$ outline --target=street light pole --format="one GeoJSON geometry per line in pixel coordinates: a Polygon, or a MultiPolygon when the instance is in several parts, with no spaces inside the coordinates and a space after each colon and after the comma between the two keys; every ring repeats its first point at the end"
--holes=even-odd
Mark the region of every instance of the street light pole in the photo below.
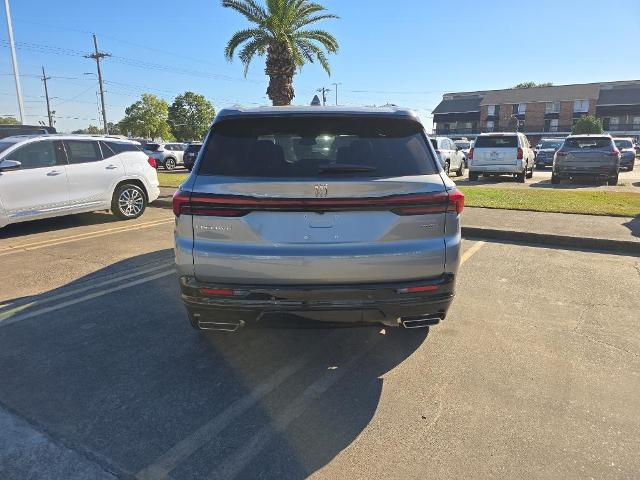
{"type": "Polygon", "coordinates": [[[335,87],[335,104],[337,107],[338,103],[338,86],[342,85],[342,83],[337,83],[335,82],[331,84],[335,87]]]}
{"type": "Polygon", "coordinates": [[[9,40],[12,62],[15,84],[21,124],[24,124],[25,115],[20,81],[19,76],[19,72],[15,50],[13,33],[12,22],[10,13],[9,0],[4,0],[9,40]]]}

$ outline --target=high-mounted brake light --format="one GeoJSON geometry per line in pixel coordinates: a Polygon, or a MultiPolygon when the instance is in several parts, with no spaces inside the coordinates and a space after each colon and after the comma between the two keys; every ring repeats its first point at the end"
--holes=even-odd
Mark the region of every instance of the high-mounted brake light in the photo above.
{"type": "Polygon", "coordinates": [[[147,162],[148,160],[149,165],[154,168],[157,168],[157,163],[154,157],[148,157],[147,162]]]}

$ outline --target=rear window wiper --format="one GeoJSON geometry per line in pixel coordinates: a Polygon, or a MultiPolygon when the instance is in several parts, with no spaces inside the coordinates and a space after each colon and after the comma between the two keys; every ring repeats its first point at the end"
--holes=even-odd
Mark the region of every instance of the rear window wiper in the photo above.
{"type": "Polygon", "coordinates": [[[319,165],[318,173],[340,173],[363,172],[371,172],[376,170],[376,168],[372,166],[353,164],[344,164],[329,164],[319,165]]]}

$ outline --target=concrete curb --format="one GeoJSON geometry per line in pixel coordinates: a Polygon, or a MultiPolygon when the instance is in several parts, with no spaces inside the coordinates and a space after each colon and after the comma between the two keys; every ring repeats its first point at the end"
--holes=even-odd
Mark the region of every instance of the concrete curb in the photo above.
{"type": "Polygon", "coordinates": [[[470,239],[493,240],[504,241],[518,243],[527,243],[566,248],[585,250],[597,250],[615,253],[622,253],[640,256],[640,241],[615,240],[599,238],[577,237],[561,235],[496,229],[470,226],[471,227],[462,227],[462,236],[470,239]]]}
{"type": "MultiPolygon", "coordinates": [[[[581,237],[508,230],[469,226],[462,226],[462,236],[471,239],[492,240],[519,243],[527,243],[547,246],[585,250],[596,250],[614,253],[622,253],[640,256],[640,241],[611,240],[610,239],[581,237]]],[[[152,203],[152,207],[167,208],[172,208],[172,197],[161,197],[152,203]]]]}

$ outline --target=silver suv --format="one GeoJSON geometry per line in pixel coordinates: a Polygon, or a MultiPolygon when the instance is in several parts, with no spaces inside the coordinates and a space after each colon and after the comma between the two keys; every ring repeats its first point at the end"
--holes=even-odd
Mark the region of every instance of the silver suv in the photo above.
{"type": "Polygon", "coordinates": [[[394,108],[360,109],[313,107],[279,107],[241,110],[222,110],[215,118],[193,170],[174,196],[176,259],[183,299],[194,329],[233,331],[250,322],[268,323],[285,313],[314,320],[387,325],[417,328],[435,324],[444,318],[452,300],[460,250],[460,216],[465,199],[442,170],[421,123],[411,111],[394,108]]]}
{"type": "Polygon", "coordinates": [[[619,176],[621,154],[610,135],[595,135],[585,134],[583,135],[573,135],[566,137],[561,148],[555,153],[552,172],[551,183],[556,184],[562,179],[573,179],[586,178],[592,180],[606,180],[609,185],[617,185],[619,176]]]}

